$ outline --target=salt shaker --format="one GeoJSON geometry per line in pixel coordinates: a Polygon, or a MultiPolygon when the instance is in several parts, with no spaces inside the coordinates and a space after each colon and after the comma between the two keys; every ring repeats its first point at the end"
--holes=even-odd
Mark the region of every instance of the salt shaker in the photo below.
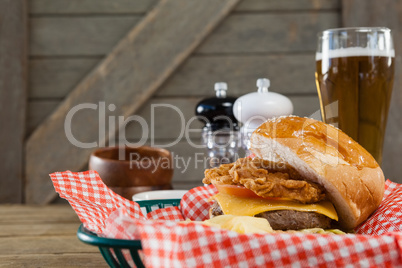
{"type": "Polygon", "coordinates": [[[242,146],[249,155],[250,138],[251,134],[257,127],[270,118],[287,115],[291,115],[293,112],[293,105],[289,98],[281,94],[269,91],[270,84],[270,80],[266,78],[258,78],[256,84],[258,89],[257,92],[248,93],[238,98],[233,105],[233,113],[238,122],[242,122],[242,126],[240,130],[241,140],[242,146]]]}

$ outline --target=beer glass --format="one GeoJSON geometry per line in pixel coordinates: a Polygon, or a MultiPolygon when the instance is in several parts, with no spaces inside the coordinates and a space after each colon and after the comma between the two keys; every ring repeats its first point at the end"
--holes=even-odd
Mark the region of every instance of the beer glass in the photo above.
{"type": "Polygon", "coordinates": [[[318,35],[318,46],[316,54],[316,82],[320,103],[321,114],[324,122],[335,125],[360,144],[381,164],[383,143],[394,78],[394,65],[395,53],[390,29],[381,27],[358,27],[350,28],[329,29],[318,35]]]}

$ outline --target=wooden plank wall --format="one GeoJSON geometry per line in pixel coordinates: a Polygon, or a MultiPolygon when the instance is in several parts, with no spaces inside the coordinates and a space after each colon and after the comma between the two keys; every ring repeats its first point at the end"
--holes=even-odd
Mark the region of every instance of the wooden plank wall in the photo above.
{"type": "Polygon", "coordinates": [[[52,172],[67,169],[76,171],[85,168],[91,153],[98,146],[106,146],[110,136],[115,136],[115,123],[107,124],[108,131],[103,123],[109,119],[119,117],[118,126],[123,126],[121,118],[126,118],[137,112],[156,91],[191,54],[211,32],[233,9],[240,0],[225,0],[221,1],[209,0],[199,1],[177,0],[173,1],[161,0],[137,25],[132,27],[126,34],[93,71],[75,87],[51,115],[35,130],[26,142],[26,202],[35,203],[47,203],[57,196],[47,175],[52,172]],[[80,109],[79,115],[75,116],[71,126],[68,118],[75,109],[80,109]],[[88,109],[88,104],[99,108],[98,112],[91,112],[87,109],[81,110],[85,105],[88,109]],[[91,146],[84,145],[81,141],[91,142],[91,146]],[[43,148],[55,148],[55,150],[43,150],[43,148]],[[107,109],[101,109],[102,105],[106,105],[107,109]]]}
{"type": "Polygon", "coordinates": [[[0,146],[1,150],[0,157],[0,203],[6,202],[21,203],[23,199],[22,192],[23,186],[23,163],[25,122],[27,87],[27,15],[27,7],[24,0],[0,0],[0,146]]]}
{"type": "MultiPolygon", "coordinates": [[[[229,94],[238,96],[255,90],[255,80],[260,77],[267,77],[271,79],[271,90],[287,95],[293,100],[296,115],[307,116],[319,110],[314,79],[314,53],[316,46],[316,33],[327,28],[339,27],[341,23],[341,8],[339,0],[294,0],[282,1],[244,0],[198,48],[195,52],[157,92],[138,114],[154,124],[155,132],[146,143],[163,146],[174,143],[169,149],[177,156],[174,184],[175,188],[188,188],[199,185],[203,176],[204,164],[197,161],[204,156],[205,150],[193,148],[185,139],[175,142],[182,131],[180,117],[177,111],[168,107],[158,107],[154,105],[169,104],[179,108],[187,120],[193,116],[196,103],[201,99],[214,94],[213,83],[217,81],[226,81],[229,85],[229,94]],[[152,108],[155,113],[152,121],[152,108]]],[[[116,42],[156,4],[156,1],[135,1],[121,0],[112,2],[95,0],[76,1],[54,0],[30,0],[30,73],[27,130],[27,137],[55,108],[60,102],[90,71],[111,49],[116,42]]],[[[133,143],[138,141],[142,133],[137,124],[131,123],[124,128],[125,139],[133,143]]],[[[194,143],[200,143],[200,134],[195,132],[190,135],[194,143]]],[[[200,124],[193,121],[192,128],[199,128],[200,124]]]]}

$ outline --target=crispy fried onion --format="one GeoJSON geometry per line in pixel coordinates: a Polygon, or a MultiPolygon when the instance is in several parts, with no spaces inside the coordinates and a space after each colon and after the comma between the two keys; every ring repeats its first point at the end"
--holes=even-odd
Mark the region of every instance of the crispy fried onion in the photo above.
{"type": "Polygon", "coordinates": [[[258,158],[242,158],[231,164],[224,164],[215,168],[205,170],[205,177],[202,183],[224,184],[244,186],[246,188],[253,191],[259,196],[267,198],[270,197],[277,197],[286,198],[303,203],[314,203],[325,199],[325,195],[322,189],[317,185],[303,180],[299,173],[292,168],[283,163],[276,163],[258,158]]]}

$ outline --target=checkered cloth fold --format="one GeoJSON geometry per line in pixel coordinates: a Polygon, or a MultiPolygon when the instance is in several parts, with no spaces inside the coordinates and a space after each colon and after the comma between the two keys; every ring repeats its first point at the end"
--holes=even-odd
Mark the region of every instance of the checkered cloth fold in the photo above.
{"type": "Polygon", "coordinates": [[[87,228],[104,236],[123,239],[141,239],[146,267],[257,267],[308,267],[312,266],[331,267],[353,266],[358,267],[402,267],[402,185],[387,180],[384,198],[380,206],[369,219],[356,229],[356,234],[336,235],[289,233],[259,234],[241,234],[196,223],[177,223],[183,220],[201,221],[208,218],[208,211],[211,204],[207,199],[217,192],[213,186],[197,187],[186,193],[181,202],[180,209],[173,207],[156,210],[144,216],[137,203],[124,199],[105,186],[95,171],[76,173],[67,171],[54,173],[50,175],[56,190],[62,198],[67,199],[87,228]]]}

